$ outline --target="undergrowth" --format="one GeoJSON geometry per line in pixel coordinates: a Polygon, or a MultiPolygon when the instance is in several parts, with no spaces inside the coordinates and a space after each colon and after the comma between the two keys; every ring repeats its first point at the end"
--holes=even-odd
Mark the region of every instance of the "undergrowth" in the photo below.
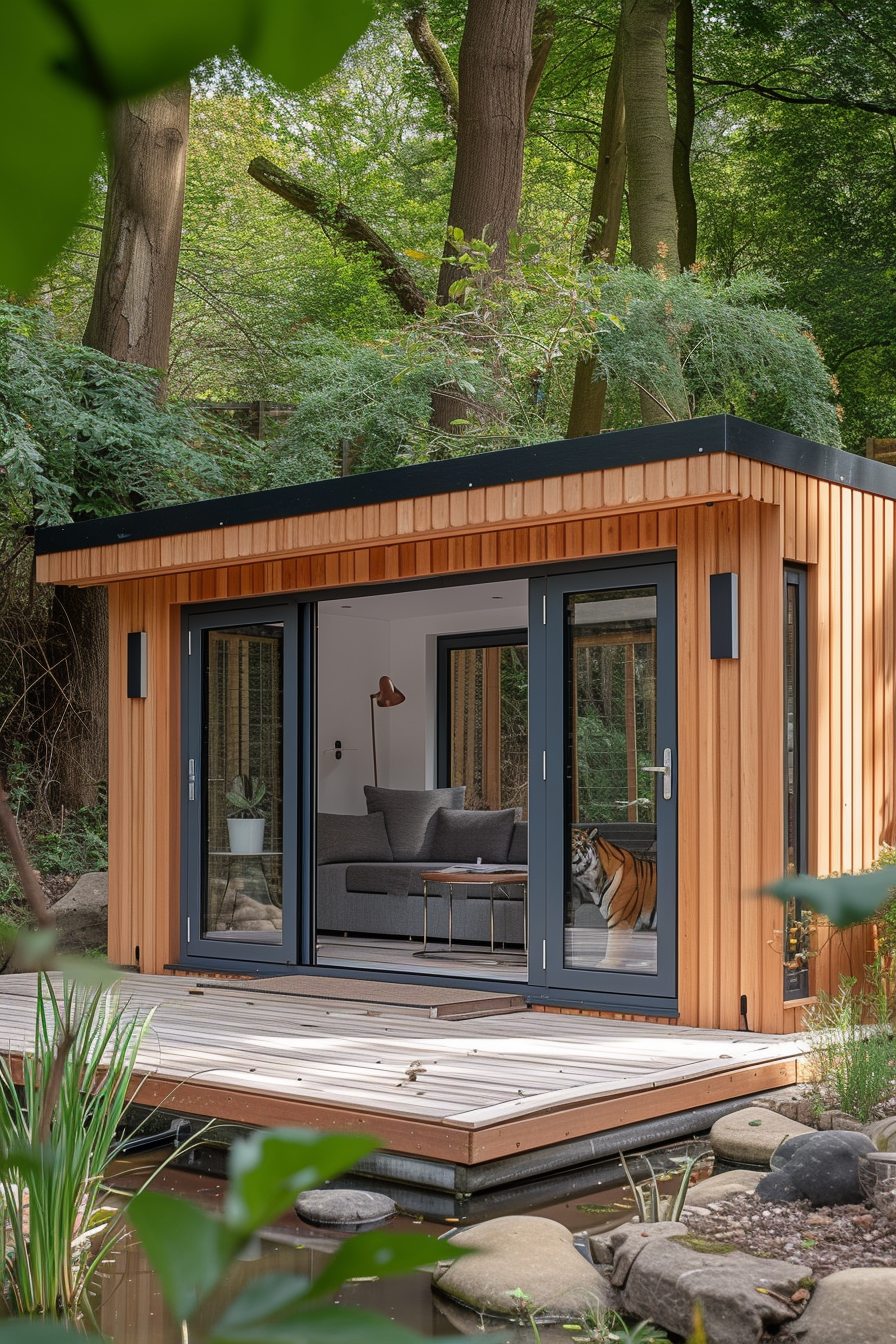
{"type": "Polygon", "coordinates": [[[887,1017],[887,997],[878,973],[870,993],[856,992],[856,978],[841,976],[839,990],[835,996],[819,993],[817,1003],[805,1014],[811,1045],[808,1063],[821,1105],[833,1105],[864,1123],[872,1119],[876,1109],[891,1096],[896,1085],[896,1039],[887,1017]]]}

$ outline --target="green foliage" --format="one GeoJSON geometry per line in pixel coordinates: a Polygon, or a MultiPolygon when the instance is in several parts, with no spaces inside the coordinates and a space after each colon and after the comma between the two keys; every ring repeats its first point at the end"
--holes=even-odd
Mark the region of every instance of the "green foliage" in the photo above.
{"type": "Polygon", "coordinates": [[[123,1233],[122,1216],[102,1206],[102,1173],[117,1151],[115,1134],[127,1104],[127,1093],[137,1053],[152,1015],[123,1017],[116,990],[64,980],[60,994],[43,973],[38,978],[34,1050],[23,1055],[21,1092],[16,1086],[9,1061],[0,1057],[0,1202],[6,1214],[0,1287],[11,1308],[23,1314],[78,1313],[84,1304],[86,1291],[103,1259],[123,1233]]]}
{"type": "Polygon", "coordinates": [[[259,778],[242,774],[234,777],[231,789],[225,796],[229,809],[228,815],[238,818],[261,818],[267,816],[266,809],[261,806],[267,794],[267,785],[259,778]]]}
{"type": "Polygon", "coordinates": [[[632,1175],[624,1155],[620,1152],[619,1157],[637,1209],[639,1221],[643,1223],[678,1222],[689,1188],[690,1178],[696,1165],[709,1156],[709,1150],[701,1150],[687,1156],[679,1165],[658,1171],[654,1168],[649,1155],[641,1155],[650,1172],[646,1180],[636,1181],[632,1175]],[[680,1180],[674,1195],[667,1195],[660,1192],[659,1181],[675,1180],[680,1180]]]}
{"type": "Polygon", "coordinates": [[[875,1108],[892,1095],[896,1084],[896,1040],[887,1022],[885,1002],[875,995],[856,992],[856,979],[841,975],[838,993],[833,997],[821,992],[815,1004],[806,1011],[805,1024],[810,1036],[811,1047],[808,1062],[814,1083],[825,1103],[833,1102],[837,1107],[864,1123],[873,1118],[875,1108]]]}
{"type": "Polygon", "coordinates": [[[0,529],[128,512],[138,507],[156,507],[219,493],[235,485],[244,466],[240,442],[192,410],[173,403],[162,409],[156,402],[157,380],[151,371],[118,362],[86,347],[67,345],[55,339],[51,321],[42,309],[0,305],[0,504],[4,518],[0,529]]]}
{"type": "MultiPolygon", "coordinates": [[[[302,1130],[263,1130],[233,1144],[229,1164],[229,1184],[223,1219],[214,1217],[173,1197],[145,1190],[131,1201],[128,1213],[159,1278],[168,1307],[177,1320],[187,1322],[221,1282],[229,1266],[259,1228],[287,1210],[302,1190],[314,1187],[352,1165],[377,1145],[365,1136],[324,1135],[302,1130]]],[[[370,1232],[345,1240],[316,1279],[274,1274],[251,1283],[220,1316],[208,1337],[208,1344],[358,1344],[415,1341],[419,1337],[367,1312],[348,1307],[319,1306],[320,1300],[336,1292],[344,1280],[357,1277],[402,1275],[437,1260],[463,1255],[463,1250],[424,1235],[370,1232]]]]}
{"type": "Polygon", "coordinates": [[[298,89],[327,72],[366,28],[372,14],[362,0],[341,0],[324,11],[307,0],[161,0],[147,9],[107,0],[68,0],[50,7],[39,0],[25,0],[2,9],[2,34],[8,69],[0,89],[0,114],[5,125],[18,127],[16,135],[5,137],[0,157],[8,204],[0,217],[0,252],[5,283],[23,295],[60,248],[73,227],[87,195],[88,182],[100,155],[105,117],[116,102],[140,96],[185,77],[202,61],[238,48],[246,59],[286,86],[298,89]]]}
{"type": "Polygon", "coordinates": [[[786,904],[790,899],[797,899],[805,906],[823,916],[836,928],[845,928],[870,920],[883,904],[893,887],[893,876],[884,869],[867,873],[820,879],[806,876],[789,877],[768,885],[765,890],[786,904]]]}
{"type": "MultiPolygon", "coordinates": [[[[886,898],[872,917],[878,928],[878,951],[880,957],[891,963],[896,954],[896,875],[894,875],[893,885],[886,898]]],[[[885,845],[872,867],[876,870],[883,871],[896,866],[896,847],[885,845]]]]}

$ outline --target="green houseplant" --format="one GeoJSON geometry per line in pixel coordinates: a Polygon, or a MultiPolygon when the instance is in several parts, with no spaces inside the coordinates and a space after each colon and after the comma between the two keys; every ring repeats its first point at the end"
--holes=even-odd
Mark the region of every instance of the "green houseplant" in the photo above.
{"type": "Polygon", "coordinates": [[[228,811],[227,819],[230,849],[233,854],[257,854],[263,852],[266,814],[263,804],[267,794],[267,785],[260,778],[244,774],[239,774],[234,777],[231,788],[225,795],[228,811]]]}

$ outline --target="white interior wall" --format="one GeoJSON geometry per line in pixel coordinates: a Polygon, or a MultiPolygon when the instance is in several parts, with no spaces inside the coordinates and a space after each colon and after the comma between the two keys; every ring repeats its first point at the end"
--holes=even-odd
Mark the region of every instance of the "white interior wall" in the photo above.
{"type": "Polygon", "coordinates": [[[379,782],[384,787],[412,789],[434,787],[436,763],[436,641],[438,636],[528,627],[527,586],[523,580],[338,600],[318,605],[318,807],[321,812],[365,813],[363,785],[374,782],[370,737],[370,694],[377,689],[380,676],[388,675],[407,698],[403,704],[389,709],[375,709],[379,782]],[[343,759],[335,760],[333,742],[343,742],[343,759]]]}

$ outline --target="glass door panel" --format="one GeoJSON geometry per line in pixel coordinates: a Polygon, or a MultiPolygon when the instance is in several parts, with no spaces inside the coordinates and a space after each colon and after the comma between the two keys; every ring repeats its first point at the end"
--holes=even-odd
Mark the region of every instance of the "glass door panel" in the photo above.
{"type": "Polygon", "coordinates": [[[651,976],[656,974],[656,801],[657,775],[653,773],[656,744],[656,588],[646,587],[568,594],[565,599],[568,640],[568,841],[570,866],[566,889],[564,966],[578,969],[610,969],[651,976]]]}
{"type": "Polygon", "coordinates": [[[530,852],[530,897],[543,884],[544,971],[547,984],[638,996],[644,1002],[674,997],[676,982],[676,794],[674,770],[676,741],[675,568],[671,563],[602,570],[547,578],[543,590],[544,684],[533,689],[532,724],[540,722],[545,750],[532,753],[533,771],[542,765],[545,822],[542,874],[530,852]]]}
{"type": "Polygon", "coordinates": [[[282,944],[283,735],[283,627],[282,622],[205,631],[203,665],[205,697],[206,749],[203,758],[204,835],[206,859],[202,911],[202,937],[209,939],[282,944]]]}
{"type": "Polygon", "coordinates": [[[188,620],[185,730],[187,761],[185,892],[185,938],[188,955],[283,962],[296,960],[299,811],[298,730],[299,720],[297,614],[295,606],[192,615],[188,620]]]}

